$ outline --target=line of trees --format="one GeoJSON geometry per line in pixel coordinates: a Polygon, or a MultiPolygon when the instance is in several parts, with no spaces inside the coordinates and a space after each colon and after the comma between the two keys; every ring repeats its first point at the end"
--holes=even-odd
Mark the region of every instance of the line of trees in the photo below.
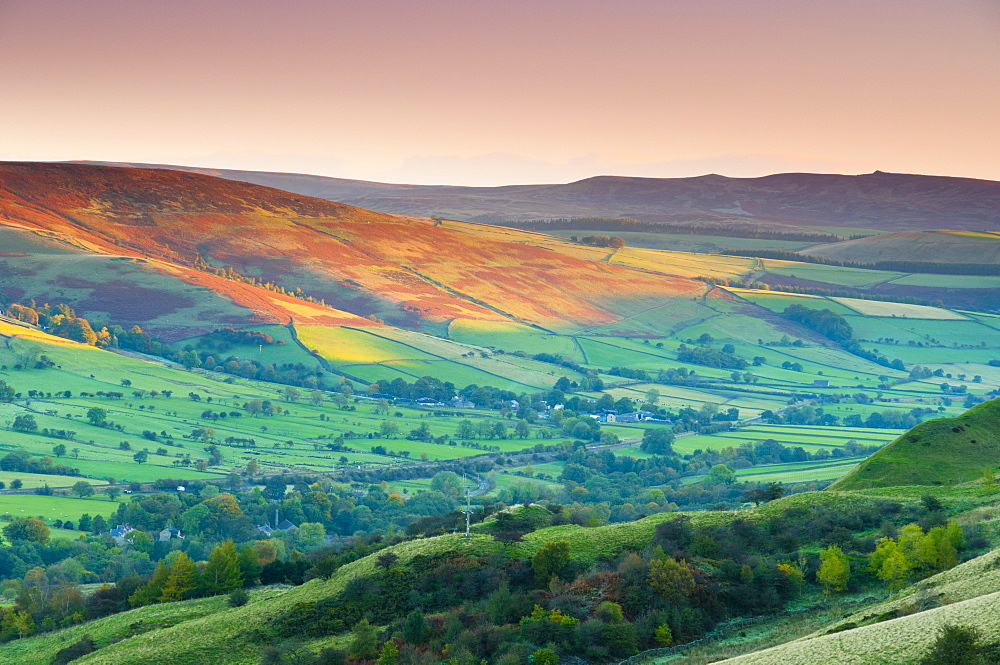
{"type": "Polygon", "coordinates": [[[550,230],[587,229],[615,232],[635,232],[669,234],[702,235],[736,238],[762,239],[821,243],[836,242],[848,239],[846,236],[809,230],[788,230],[742,225],[714,224],[710,223],[696,224],[644,222],[631,218],[582,217],[584,218],[564,218],[547,220],[503,221],[503,224],[511,227],[545,231],[550,230]]]}
{"type": "MultiPolygon", "coordinates": [[[[944,302],[939,299],[931,301],[910,296],[903,296],[873,293],[845,287],[839,289],[801,286],[766,282],[763,278],[752,282],[744,282],[740,280],[711,277],[697,277],[700,281],[721,286],[731,286],[737,288],[823,296],[830,297],[843,297],[882,302],[890,302],[938,307],[945,307],[944,302]]],[[[975,307],[963,304],[961,308],[977,311],[975,307]]]]}
{"type": "Polygon", "coordinates": [[[910,261],[894,260],[871,262],[863,262],[834,259],[786,250],[768,249],[745,249],[725,248],[721,253],[733,256],[781,260],[871,270],[917,273],[984,276],[1000,276],[1000,265],[979,263],[955,263],[924,261],[910,261]]]}
{"type": "Polygon", "coordinates": [[[782,313],[783,317],[801,324],[837,343],[848,352],[880,365],[901,371],[905,371],[905,366],[901,359],[892,359],[865,349],[856,341],[852,339],[853,330],[844,317],[828,309],[816,309],[794,304],[785,308],[782,313]]]}

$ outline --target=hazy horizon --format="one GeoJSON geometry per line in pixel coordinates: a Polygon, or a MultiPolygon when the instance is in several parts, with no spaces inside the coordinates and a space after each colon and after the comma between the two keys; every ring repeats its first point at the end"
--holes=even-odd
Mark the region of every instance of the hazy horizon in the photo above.
{"type": "Polygon", "coordinates": [[[6,0],[0,3],[0,45],[6,56],[0,79],[7,102],[0,110],[0,159],[27,161],[116,161],[294,173],[413,184],[495,185],[569,182],[592,176],[691,177],[712,173],[738,178],[793,172],[861,174],[877,170],[1000,180],[1000,165],[991,149],[1000,142],[1000,86],[1000,6],[990,0],[938,0],[820,3],[804,0],[773,0],[755,3],[682,0],[493,2],[445,0],[370,3],[309,0],[200,3],[182,0],[166,5],[109,0],[89,2],[6,0]]]}

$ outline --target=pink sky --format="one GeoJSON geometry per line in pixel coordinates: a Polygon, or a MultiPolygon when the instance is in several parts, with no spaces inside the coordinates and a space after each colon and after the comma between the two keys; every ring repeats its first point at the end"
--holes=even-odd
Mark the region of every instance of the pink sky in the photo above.
{"type": "Polygon", "coordinates": [[[490,0],[264,1],[0,0],[0,159],[133,161],[298,172],[399,182],[485,184],[567,181],[598,174],[685,176],[713,172],[742,177],[789,171],[860,173],[881,170],[1000,179],[1000,4],[994,0],[490,0]]]}

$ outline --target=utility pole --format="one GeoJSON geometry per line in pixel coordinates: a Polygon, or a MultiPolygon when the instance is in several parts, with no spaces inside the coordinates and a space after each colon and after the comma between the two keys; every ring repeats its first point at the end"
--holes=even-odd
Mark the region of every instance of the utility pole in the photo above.
{"type": "Polygon", "coordinates": [[[471,492],[472,486],[468,485],[465,477],[463,474],[463,485],[467,502],[466,508],[463,511],[466,518],[466,529],[465,538],[471,538],[471,516],[472,512],[471,505],[471,492]]]}

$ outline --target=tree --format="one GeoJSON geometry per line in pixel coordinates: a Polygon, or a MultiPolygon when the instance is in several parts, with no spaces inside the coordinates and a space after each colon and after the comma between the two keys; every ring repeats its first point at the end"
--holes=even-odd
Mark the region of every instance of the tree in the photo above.
{"type": "Polygon", "coordinates": [[[375,656],[377,652],[377,635],[375,627],[371,625],[367,619],[363,619],[353,626],[351,633],[351,639],[348,646],[348,655],[356,659],[362,659],[371,658],[375,656]]]}
{"type": "Polygon", "coordinates": [[[546,584],[554,576],[558,576],[564,572],[570,561],[571,544],[568,540],[552,541],[546,543],[532,559],[531,564],[537,581],[542,584],[546,584]]]}
{"type": "Polygon", "coordinates": [[[118,486],[111,485],[104,490],[104,493],[108,496],[111,501],[115,501],[120,494],[121,490],[118,486]]]}
{"type": "Polygon", "coordinates": [[[239,555],[239,563],[240,569],[244,582],[244,586],[252,586],[258,583],[262,570],[262,566],[257,552],[251,544],[245,544],[240,548],[239,555]]]}
{"type": "Polygon", "coordinates": [[[418,645],[426,643],[430,634],[430,629],[423,613],[414,608],[407,616],[403,625],[402,636],[405,641],[414,645],[418,645]]]}
{"type": "Polygon", "coordinates": [[[247,464],[244,473],[247,476],[255,476],[259,471],[259,465],[256,460],[250,460],[247,464]]]}
{"type": "Polygon", "coordinates": [[[476,435],[476,427],[469,419],[462,419],[458,424],[455,435],[459,439],[474,439],[476,435]]]}
{"type": "Polygon", "coordinates": [[[676,560],[663,554],[662,548],[658,548],[650,562],[647,580],[652,589],[672,605],[676,605],[692,594],[696,586],[690,567],[684,562],[676,560]]]}
{"type": "Polygon", "coordinates": [[[643,452],[656,455],[670,455],[672,452],[672,445],[675,439],[673,432],[668,429],[657,427],[644,430],[642,441],[640,447],[643,452]]]}
{"type": "MultiPolygon", "coordinates": [[[[887,583],[892,590],[897,590],[905,586],[913,566],[907,556],[903,546],[894,539],[886,537],[879,540],[875,550],[869,558],[869,568],[875,573],[878,578],[887,583]]],[[[918,544],[914,543],[914,551],[918,544]]]]}
{"type": "Polygon", "coordinates": [[[850,577],[850,566],[848,558],[838,546],[833,545],[820,551],[820,566],[816,574],[817,579],[823,586],[825,592],[846,590],[850,577]]]}
{"type": "Polygon", "coordinates": [[[381,422],[380,431],[381,438],[391,438],[394,436],[399,434],[400,428],[397,423],[389,420],[381,422]]]}
{"type": "Polygon", "coordinates": [[[734,472],[729,467],[724,464],[717,464],[712,467],[708,475],[708,480],[710,484],[715,485],[721,484],[730,485],[734,483],[736,479],[734,472]]]}
{"type": "Polygon", "coordinates": [[[377,665],[397,665],[399,653],[398,647],[396,645],[392,640],[388,640],[383,646],[379,653],[377,665]]]}
{"type": "Polygon", "coordinates": [[[87,320],[82,318],[70,317],[63,317],[59,323],[52,330],[53,334],[86,344],[92,346],[96,344],[98,339],[96,334],[87,320]]]}
{"type": "MultiPolygon", "coordinates": [[[[938,636],[928,653],[919,661],[919,665],[981,665],[985,663],[984,656],[986,649],[981,645],[982,635],[981,631],[975,627],[945,625],[938,631],[938,636]]],[[[996,662],[992,660],[987,662],[996,662]]]]}
{"type": "Polygon", "coordinates": [[[11,489],[21,489],[23,486],[23,481],[19,479],[15,479],[11,481],[10,486],[11,489]]]}
{"type": "Polygon", "coordinates": [[[197,586],[197,569],[195,564],[185,552],[180,552],[169,567],[169,574],[163,586],[159,601],[164,602],[183,600],[186,594],[197,586]]]}
{"type": "Polygon", "coordinates": [[[653,388],[653,389],[648,390],[645,397],[645,401],[649,404],[653,406],[657,405],[660,397],[660,393],[657,389],[653,388]]]}
{"type": "Polygon", "coordinates": [[[130,605],[134,608],[152,604],[158,602],[169,577],[169,570],[164,561],[160,561],[154,571],[149,581],[145,584],[139,587],[128,599],[130,605]]]}
{"type": "Polygon", "coordinates": [[[50,530],[41,519],[35,518],[18,518],[3,528],[4,535],[8,541],[22,540],[44,544],[48,542],[50,535],[50,530]]]}
{"type": "Polygon", "coordinates": [[[295,402],[301,397],[301,393],[298,389],[292,386],[288,386],[283,389],[282,394],[283,399],[289,402],[295,402]]]}
{"type": "Polygon", "coordinates": [[[181,355],[181,363],[186,369],[190,370],[201,365],[201,358],[197,351],[193,350],[186,352],[181,355]]]}
{"type": "MultiPolygon", "coordinates": [[[[923,495],[920,500],[924,509],[929,512],[935,512],[943,510],[943,505],[937,498],[931,495],[923,495]]],[[[987,475],[990,479],[994,479],[992,473],[988,470],[984,470],[984,481],[987,475]]]]}
{"type": "Polygon", "coordinates": [[[323,545],[326,535],[325,530],[322,524],[318,523],[305,522],[300,525],[298,529],[294,532],[294,541],[298,549],[303,552],[313,550],[323,545]]]}
{"type": "Polygon", "coordinates": [[[202,589],[206,595],[215,595],[229,592],[242,586],[243,579],[239,563],[239,557],[233,541],[229,539],[215,547],[212,551],[202,575],[202,589]]]}
{"type": "Polygon", "coordinates": [[[105,424],[107,416],[107,412],[105,410],[98,407],[91,407],[87,413],[87,418],[93,426],[101,426],[105,424]]]}
{"type": "Polygon", "coordinates": [[[81,498],[92,496],[96,493],[93,487],[90,483],[81,480],[74,484],[71,490],[81,498]]]}
{"type": "Polygon", "coordinates": [[[658,626],[657,627],[654,632],[654,637],[655,641],[664,646],[669,646],[673,641],[673,636],[669,625],[665,623],[658,626]]]}
{"type": "Polygon", "coordinates": [[[269,476],[266,481],[263,492],[264,496],[270,500],[279,501],[284,499],[287,487],[287,479],[283,476],[269,476]]]}
{"type": "Polygon", "coordinates": [[[441,471],[434,475],[431,480],[430,486],[431,490],[441,492],[447,496],[456,497],[462,494],[463,488],[463,483],[461,477],[454,472],[450,471],[441,471]]]}
{"type": "MultiPolygon", "coordinates": [[[[980,486],[980,494],[987,495],[996,493],[997,489],[997,484],[994,471],[988,468],[983,470],[980,486]]],[[[940,502],[938,504],[940,507],[940,502]]]]}
{"type": "Polygon", "coordinates": [[[16,416],[12,424],[12,428],[19,431],[28,432],[34,432],[38,430],[37,422],[32,414],[21,414],[16,416]]]}
{"type": "Polygon", "coordinates": [[[58,444],[53,447],[53,452],[57,458],[65,455],[67,450],[65,444],[58,444]]]}
{"type": "Polygon", "coordinates": [[[133,456],[134,461],[139,464],[143,464],[147,461],[149,456],[146,451],[137,451],[133,456]]]}
{"type": "Polygon", "coordinates": [[[558,656],[554,650],[547,648],[543,648],[537,650],[531,654],[530,658],[534,665],[558,665],[559,660],[558,656]]]}
{"type": "Polygon", "coordinates": [[[105,531],[108,527],[106,519],[102,515],[98,515],[93,518],[91,525],[91,532],[95,534],[99,534],[105,531]]]}
{"type": "Polygon", "coordinates": [[[14,400],[16,394],[17,394],[15,389],[4,381],[0,379],[0,402],[10,402],[14,400]]]}

